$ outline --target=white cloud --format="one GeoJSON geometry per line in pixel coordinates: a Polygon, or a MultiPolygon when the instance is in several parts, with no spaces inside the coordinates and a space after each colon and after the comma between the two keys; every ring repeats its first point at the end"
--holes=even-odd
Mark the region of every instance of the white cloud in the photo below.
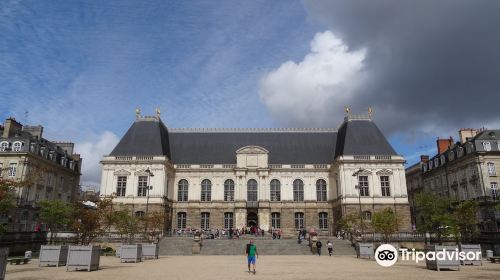
{"type": "Polygon", "coordinates": [[[101,134],[95,136],[92,140],[75,144],[75,149],[77,153],[80,153],[83,159],[82,168],[82,173],[81,184],[83,185],[100,186],[101,170],[100,161],[104,155],[108,155],[117,144],[119,139],[115,134],[109,131],[106,131],[101,134]]]}
{"type": "Polygon", "coordinates": [[[363,81],[363,61],[366,53],[364,49],[353,51],[349,50],[342,40],[329,31],[316,34],[310,44],[310,51],[301,62],[297,63],[290,61],[285,62],[278,68],[265,75],[260,84],[260,97],[268,109],[279,121],[289,124],[307,126],[339,125],[343,112],[342,108],[353,98],[354,90],[363,81]]]}

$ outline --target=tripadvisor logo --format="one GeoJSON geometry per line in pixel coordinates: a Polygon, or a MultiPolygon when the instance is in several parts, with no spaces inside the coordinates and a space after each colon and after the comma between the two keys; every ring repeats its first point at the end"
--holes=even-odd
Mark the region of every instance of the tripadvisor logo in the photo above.
{"type": "MultiPolygon", "coordinates": [[[[400,249],[401,256],[401,260],[406,261],[414,261],[418,263],[426,260],[433,261],[437,260],[442,261],[476,261],[481,260],[481,252],[467,252],[459,251],[458,248],[452,250],[443,248],[439,250],[424,252],[413,249],[411,251],[407,249],[400,249]]],[[[393,246],[389,244],[383,244],[379,246],[375,252],[375,259],[378,264],[384,267],[389,267],[395,264],[398,259],[398,250],[393,246]]]]}
{"type": "Polygon", "coordinates": [[[393,265],[397,262],[398,257],[398,253],[395,247],[389,244],[384,244],[379,246],[375,252],[375,259],[378,264],[384,267],[389,267],[393,265]]]}

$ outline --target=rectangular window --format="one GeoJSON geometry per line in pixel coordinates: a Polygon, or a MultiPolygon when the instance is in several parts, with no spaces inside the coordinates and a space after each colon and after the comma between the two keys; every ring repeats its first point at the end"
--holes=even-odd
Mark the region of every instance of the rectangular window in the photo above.
{"type": "Polygon", "coordinates": [[[3,177],[3,163],[0,163],[0,178],[3,177]]]}
{"type": "Polygon", "coordinates": [[[233,228],[233,213],[229,212],[225,213],[224,214],[224,227],[225,229],[229,229],[233,228]]]}
{"type": "Polygon", "coordinates": [[[125,176],[118,176],[117,178],[117,182],[116,195],[119,196],[125,196],[126,192],[127,177],[125,176]]]}
{"type": "Polygon", "coordinates": [[[184,212],[179,212],[177,215],[178,228],[183,229],[184,229],[188,226],[186,226],[187,220],[187,214],[184,212]]]}
{"type": "Polygon", "coordinates": [[[148,180],[148,176],[139,176],[138,179],[138,196],[146,196],[147,194],[148,185],[147,187],[148,180]]]}
{"type": "Polygon", "coordinates": [[[8,175],[10,177],[16,177],[17,169],[17,163],[10,163],[8,175]]]}
{"type": "Polygon", "coordinates": [[[274,212],[271,216],[271,224],[272,228],[276,229],[280,229],[281,227],[280,217],[280,213],[274,212]]]}
{"type": "Polygon", "coordinates": [[[202,212],[201,215],[201,229],[206,230],[210,229],[210,213],[206,212],[202,212]]]}
{"type": "Polygon", "coordinates": [[[490,183],[491,189],[491,193],[493,201],[494,200],[498,200],[499,198],[498,190],[498,186],[497,182],[492,182],[490,183]]]}
{"type": "Polygon", "coordinates": [[[328,228],[328,213],[324,212],[320,212],[322,213],[319,213],[319,229],[322,230],[327,230],[328,228]]]}
{"type": "Polygon", "coordinates": [[[386,197],[391,196],[390,187],[390,185],[389,176],[380,176],[381,188],[382,196],[386,197]]]}
{"type": "Polygon", "coordinates": [[[359,176],[359,187],[358,185],[360,196],[369,196],[369,191],[368,176],[359,176]]]}
{"type": "Polygon", "coordinates": [[[488,172],[489,176],[496,176],[496,171],[495,164],[492,162],[488,162],[487,165],[488,172]]]}
{"type": "Polygon", "coordinates": [[[304,213],[300,212],[296,213],[295,214],[295,228],[296,230],[300,230],[304,228],[304,213]]]}

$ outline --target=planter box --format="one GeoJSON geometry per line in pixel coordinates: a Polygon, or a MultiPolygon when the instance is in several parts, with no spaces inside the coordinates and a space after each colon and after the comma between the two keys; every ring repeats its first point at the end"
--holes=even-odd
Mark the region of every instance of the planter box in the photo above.
{"type": "Polygon", "coordinates": [[[66,265],[68,253],[68,245],[42,245],[40,249],[39,260],[39,266],[55,266],[57,267],[62,265],[66,265]]]}
{"type": "Polygon", "coordinates": [[[358,243],[357,242],[356,247],[357,258],[367,258],[371,259],[374,258],[374,244],[372,243],[358,243]]]}
{"type": "Polygon", "coordinates": [[[119,258],[120,258],[121,252],[121,246],[123,245],[118,245],[116,249],[116,252],[115,256],[119,258]]]}
{"type": "Polygon", "coordinates": [[[137,262],[141,262],[142,258],[142,246],[141,244],[137,244],[135,245],[121,245],[120,260],[122,262],[132,262],[136,263],[137,262]]]}
{"type": "Polygon", "coordinates": [[[142,244],[142,257],[145,259],[158,259],[159,253],[159,245],[157,244],[142,244]]]}
{"type": "Polygon", "coordinates": [[[9,252],[9,248],[0,248],[0,280],[4,280],[5,279],[5,275],[8,258],[9,252]]]}
{"type": "MultiPolygon", "coordinates": [[[[442,269],[456,270],[460,270],[460,262],[458,258],[450,259],[438,260],[436,257],[435,260],[430,260],[426,259],[426,265],[427,269],[431,269],[439,271],[442,269]]],[[[432,245],[428,245],[425,249],[425,253],[432,251],[437,252],[435,253],[442,251],[443,249],[447,252],[456,252],[457,247],[459,246],[446,246],[432,245]]]]}
{"type": "Polygon", "coordinates": [[[86,271],[98,270],[99,266],[100,258],[100,246],[95,246],[92,245],[88,246],[69,246],[67,262],[67,271],[74,270],[72,271],[79,270],[88,270],[86,271]]]}
{"type": "Polygon", "coordinates": [[[479,254],[479,258],[475,260],[467,260],[461,261],[461,264],[464,265],[481,265],[482,267],[482,259],[481,246],[478,244],[461,244],[460,247],[460,251],[463,252],[471,254],[473,254],[468,252],[472,252],[476,255],[479,254]]]}

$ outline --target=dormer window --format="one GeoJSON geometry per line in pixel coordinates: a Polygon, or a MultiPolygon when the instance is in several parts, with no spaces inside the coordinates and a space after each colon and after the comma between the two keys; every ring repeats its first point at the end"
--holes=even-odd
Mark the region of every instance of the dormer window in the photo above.
{"type": "Polygon", "coordinates": [[[455,157],[455,156],[454,152],[450,152],[448,155],[448,157],[449,161],[453,161],[455,157]]]}
{"type": "Polygon", "coordinates": [[[443,164],[445,163],[445,155],[441,155],[440,160],[442,165],[443,164]]]}
{"type": "Polygon", "coordinates": [[[429,169],[433,169],[433,161],[429,161],[429,169]]]}
{"type": "Polygon", "coordinates": [[[459,159],[461,156],[462,158],[464,154],[464,150],[461,146],[460,148],[458,148],[457,152],[459,159]]]}
{"type": "Polygon", "coordinates": [[[439,165],[439,158],[435,158],[434,161],[435,168],[436,167],[440,166],[439,165]]]}
{"type": "Polygon", "coordinates": [[[485,141],[481,144],[483,145],[483,149],[488,152],[491,151],[491,143],[489,141],[485,141]]]}
{"type": "Polygon", "coordinates": [[[5,151],[7,150],[9,146],[9,142],[5,141],[4,141],[0,143],[0,151],[4,152],[5,151]]]}
{"type": "Polygon", "coordinates": [[[23,142],[19,141],[17,141],[13,143],[13,148],[12,148],[14,152],[18,152],[21,151],[23,144],[23,142]]]}

